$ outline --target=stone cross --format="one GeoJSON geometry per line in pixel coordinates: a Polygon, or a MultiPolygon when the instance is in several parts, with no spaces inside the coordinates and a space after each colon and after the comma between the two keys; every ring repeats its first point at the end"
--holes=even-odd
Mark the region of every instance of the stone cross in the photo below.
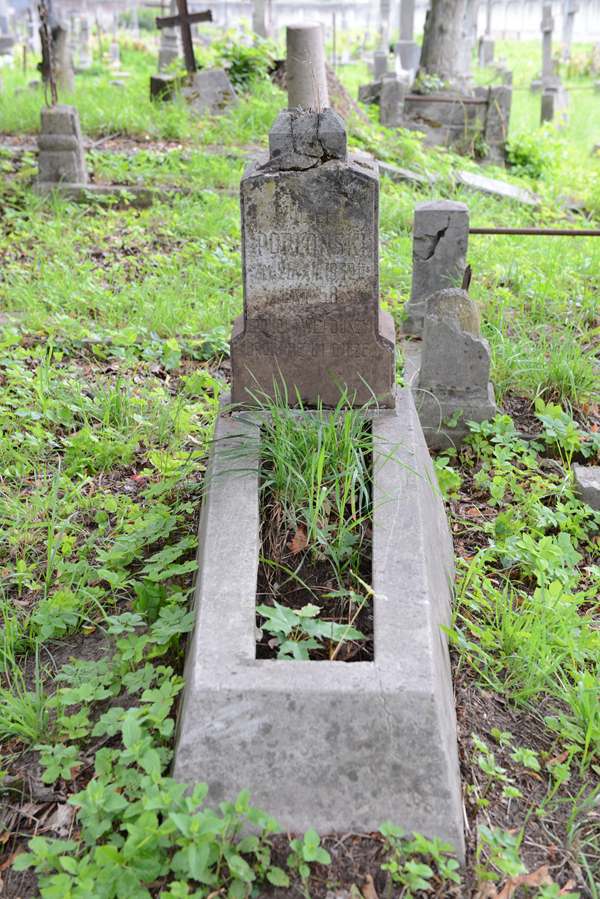
{"type": "Polygon", "coordinates": [[[234,325],[231,347],[233,403],[251,404],[255,397],[285,392],[289,403],[336,405],[346,390],[349,403],[361,405],[375,398],[382,407],[394,405],[394,327],[390,316],[379,308],[378,250],[378,170],[371,156],[347,153],[345,123],[333,110],[313,111],[290,109],[280,112],[269,134],[269,155],[251,163],[241,182],[242,241],[244,312],[234,325]]]}
{"type": "Polygon", "coordinates": [[[553,68],[552,51],[552,39],[554,24],[554,20],[552,14],[552,6],[548,4],[543,7],[541,27],[542,35],[542,88],[547,87],[552,81],[554,72],[553,68]]]}
{"type": "Polygon", "coordinates": [[[199,22],[208,21],[212,21],[212,12],[208,10],[196,13],[189,13],[188,8],[187,0],[177,0],[178,15],[156,18],[156,25],[159,29],[179,26],[181,31],[182,42],[185,65],[186,69],[189,74],[194,74],[197,70],[197,66],[194,53],[191,29],[191,25],[199,22]]]}

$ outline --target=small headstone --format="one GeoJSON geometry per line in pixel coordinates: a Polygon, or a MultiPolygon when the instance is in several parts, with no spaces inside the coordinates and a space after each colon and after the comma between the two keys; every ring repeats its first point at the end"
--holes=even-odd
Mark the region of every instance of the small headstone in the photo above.
{"type": "MultiPolygon", "coordinates": [[[[158,67],[159,72],[162,73],[179,58],[179,39],[176,27],[166,28],[160,28],[158,67]]],[[[171,0],[169,12],[171,16],[176,16],[178,12],[176,0],[171,0]]]]}
{"type": "Polygon", "coordinates": [[[194,111],[200,114],[217,114],[223,112],[225,108],[231,105],[237,101],[237,95],[224,69],[213,68],[215,69],[202,69],[194,74],[189,85],[182,89],[182,93],[194,111]]]}
{"type": "Polygon", "coordinates": [[[405,308],[404,333],[416,336],[421,336],[428,297],[439,290],[453,286],[461,282],[465,267],[468,242],[469,224],[468,208],[465,204],[447,200],[422,202],[416,206],[413,227],[413,270],[411,296],[405,308]]]}
{"type": "Polygon", "coordinates": [[[427,299],[419,373],[414,387],[417,409],[429,448],[439,449],[453,445],[458,446],[468,433],[467,421],[484,421],[497,414],[493,388],[489,380],[491,355],[487,341],[481,337],[479,311],[464,289],[450,288],[436,292],[427,299]]]}
{"type": "Polygon", "coordinates": [[[289,109],[280,113],[271,131],[269,157],[250,164],[241,185],[244,304],[244,316],[236,321],[231,345],[233,402],[249,402],[254,393],[274,394],[274,371],[285,385],[291,403],[297,392],[305,404],[337,405],[342,389],[347,388],[350,400],[360,405],[375,397],[382,406],[393,405],[394,367],[394,329],[391,317],[378,308],[378,178],[376,162],[364,155],[347,154],[344,121],[330,108],[320,113],[289,109]]]}
{"type": "Polygon", "coordinates": [[[402,125],[403,119],[404,100],[408,90],[408,85],[395,76],[383,78],[381,87],[379,120],[382,125],[389,127],[397,127],[402,125]]]}
{"type": "Polygon", "coordinates": [[[113,40],[110,45],[109,52],[109,62],[111,67],[116,68],[120,67],[120,47],[119,43],[115,40],[113,40]]]}
{"type": "Polygon", "coordinates": [[[384,51],[377,51],[374,53],[373,68],[373,72],[374,80],[379,80],[388,72],[388,54],[384,51]]]}
{"type": "Polygon", "coordinates": [[[575,464],[572,467],[574,479],[575,492],[582,502],[587,503],[594,511],[600,511],[600,466],[586,466],[575,464]]]}
{"type": "Polygon", "coordinates": [[[86,71],[91,67],[93,62],[92,55],[90,35],[90,28],[88,19],[85,16],[80,19],[79,40],[78,69],[81,71],[86,71]]]}
{"type": "Polygon", "coordinates": [[[43,108],[41,112],[41,131],[38,139],[39,155],[39,167],[38,184],[84,184],[88,181],[78,110],[71,106],[60,105],[49,108],[43,108]]]}

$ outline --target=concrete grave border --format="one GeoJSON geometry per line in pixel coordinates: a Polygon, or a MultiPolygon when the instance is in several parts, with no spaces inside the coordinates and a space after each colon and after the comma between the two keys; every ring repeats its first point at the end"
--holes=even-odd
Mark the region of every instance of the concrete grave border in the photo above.
{"type": "Polygon", "coordinates": [[[196,626],[188,647],[173,773],[177,780],[190,784],[208,782],[210,803],[233,799],[242,788],[250,789],[253,803],[271,813],[287,831],[299,832],[313,826],[322,833],[374,830],[388,819],[407,829],[451,841],[460,859],[464,857],[463,817],[452,684],[447,644],[442,627],[449,624],[453,573],[452,539],[410,390],[398,390],[396,408],[371,413],[375,448],[372,583],[374,589],[375,659],[368,663],[256,660],[255,604],[259,546],[258,474],[260,417],[250,411],[219,414],[200,523],[197,582],[195,592],[196,626]],[[243,460],[231,451],[246,439],[243,460]]]}

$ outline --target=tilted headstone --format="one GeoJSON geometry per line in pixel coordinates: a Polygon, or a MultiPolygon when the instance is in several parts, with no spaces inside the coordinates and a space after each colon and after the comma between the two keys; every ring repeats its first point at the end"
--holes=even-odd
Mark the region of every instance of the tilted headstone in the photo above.
{"type": "Polygon", "coordinates": [[[468,208],[465,204],[447,200],[422,202],[416,206],[413,227],[413,270],[411,296],[405,307],[404,333],[421,337],[428,296],[441,289],[456,286],[461,282],[465,270],[469,228],[468,208]]]}
{"type": "Polygon", "coordinates": [[[297,108],[319,110],[329,106],[329,99],[324,50],[323,32],[321,24],[305,24],[298,26],[288,26],[286,30],[286,70],[288,97],[288,108],[297,108]]]}
{"type": "Polygon", "coordinates": [[[221,113],[228,107],[237,102],[237,95],[224,69],[213,68],[215,69],[203,69],[195,73],[191,79],[191,83],[182,89],[182,93],[194,111],[201,115],[206,113],[215,114],[221,113]]]}
{"type": "Polygon", "coordinates": [[[269,135],[269,156],[251,164],[242,179],[241,192],[244,289],[244,315],[235,322],[231,346],[233,402],[244,403],[260,392],[271,395],[284,384],[292,403],[297,393],[305,404],[336,405],[343,390],[347,389],[350,400],[360,405],[375,397],[381,406],[393,405],[394,367],[394,329],[391,317],[378,308],[378,172],[371,157],[347,153],[344,122],[329,108],[321,113],[289,110],[280,113],[269,135]]]}
{"type": "Polygon", "coordinates": [[[38,185],[63,184],[86,184],[88,180],[78,110],[71,106],[60,105],[49,108],[43,108],[41,112],[41,130],[38,138],[39,156],[38,185]]]}
{"type": "Polygon", "coordinates": [[[487,341],[481,337],[479,313],[476,304],[469,297],[466,291],[459,288],[450,288],[436,292],[427,299],[419,373],[416,383],[413,387],[418,414],[429,447],[439,449],[454,445],[458,446],[469,432],[466,422],[487,420],[497,414],[493,388],[489,380],[491,355],[487,341]]]}

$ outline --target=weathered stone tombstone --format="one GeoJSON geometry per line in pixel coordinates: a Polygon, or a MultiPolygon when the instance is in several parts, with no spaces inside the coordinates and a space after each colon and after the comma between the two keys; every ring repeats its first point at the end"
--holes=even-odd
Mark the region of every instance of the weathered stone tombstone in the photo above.
{"type": "Polygon", "coordinates": [[[335,405],[343,383],[362,404],[374,395],[382,406],[393,403],[394,329],[390,316],[378,311],[377,168],[368,157],[348,156],[343,121],[331,110],[302,115],[295,111],[281,112],[270,133],[270,159],[255,163],[245,174],[241,187],[245,311],[234,327],[231,350],[234,402],[248,401],[256,390],[273,393],[273,372],[279,370],[288,391],[302,383],[302,401],[315,405],[318,395],[326,405],[335,405]],[[302,307],[310,308],[311,316],[297,314],[302,307]]]}
{"type": "Polygon", "coordinates": [[[427,297],[421,350],[417,370],[406,378],[413,388],[418,413],[428,446],[432,449],[443,449],[460,445],[469,432],[467,421],[480,422],[492,418],[497,412],[493,387],[489,379],[491,354],[488,343],[481,335],[478,308],[465,290],[458,288],[446,288],[427,297]]]}
{"type": "Polygon", "coordinates": [[[439,290],[460,285],[465,270],[469,228],[468,208],[465,204],[447,200],[423,202],[415,207],[413,230],[413,264],[411,296],[405,307],[405,318],[403,324],[403,333],[413,336],[422,336],[428,298],[439,290]]]}
{"type": "Polygon", "coordinates": [[[286,31],[286,68],[288,99],[288,108],[321,109],[329,106],[329,99],[325,60],[323,30],[321,24],[305,24],[297,26],[287,26],[286,31]]]}
{"type": "Polygon", "coordinates": [[[218,418],[200,526],[195,630],[188,649],[173,774],[187,785],[207,781],[209,804],[234,798],[242,787],[250,790],[253,802],[273,815],[287,831],[298,833],[312,826],[322,833],[374,830],[383,820],[452,842],[460,858],[464,853],[462,808],[448,651],[442,628],[449,621],[452,543],[410,390],[394,391],[394,336],[378,305],[378,182],[376,165],[368,157],[348,155],[343,122],[328,108],[319,113],[296,110],[281,112],[271,132],[269,156],[249,166],[241,185],[245,312],[232,337],[232,398],[245,404],[241,412],[225,408],[218,418]],[[297,392],[309,404],[335,405],[343,394],[360,403],[374,395],[383,401],[370,415],[373,438],[373,530],[372,585],[374,592],[375,647],[373,662],[294,662],[256,658],[256,594],[260,526],[258,492],[261,414],[252,409],[256,392],[271,392],[283,379],[293,402],[297,392]],[[235,455],[235,446],[244,446],[243,466],[235,455]]]}
{"type": "Polygon", "coordinates": [[[39,154],[39,171],[37,187],[40,192],[45,193],[56,185],[65,184],[85,186],[89,180],[84,158],[83,143],[78,112],[73,106],[58,105],[50,108],[43,108],[41,114],[41,128],[38,140],[39,154]]]}
{"type": "MultiPolygon", "coordinates": [[[[176,27],[164,27],[160,29],[160,37],[158,61],[158,70],[160,74],[164,72],[180,57],[178,33],[176,27]]],[[[171,0],[169,14],[174,18],[177,14],[177,5],[176,0],[171,0]]]]}
{"type": "Polygon", "coordinates": [[[214,69],[203,69],[195,73],[190,84],[183,87],[181,91],[191,108],[200,115],[208,113],[213,114],[218,114],[237,101],[237,95],[224,69],[212,68],[214,69]]]}
{"type": "Polygon", "coordinates": [[[403,125],[403,114],[405,97],[409,90],[409,86],[407,82],[395,76],[382,78],[379,102],[379,118],[380,124],[389,127],[398,127],[403,125]]]}

